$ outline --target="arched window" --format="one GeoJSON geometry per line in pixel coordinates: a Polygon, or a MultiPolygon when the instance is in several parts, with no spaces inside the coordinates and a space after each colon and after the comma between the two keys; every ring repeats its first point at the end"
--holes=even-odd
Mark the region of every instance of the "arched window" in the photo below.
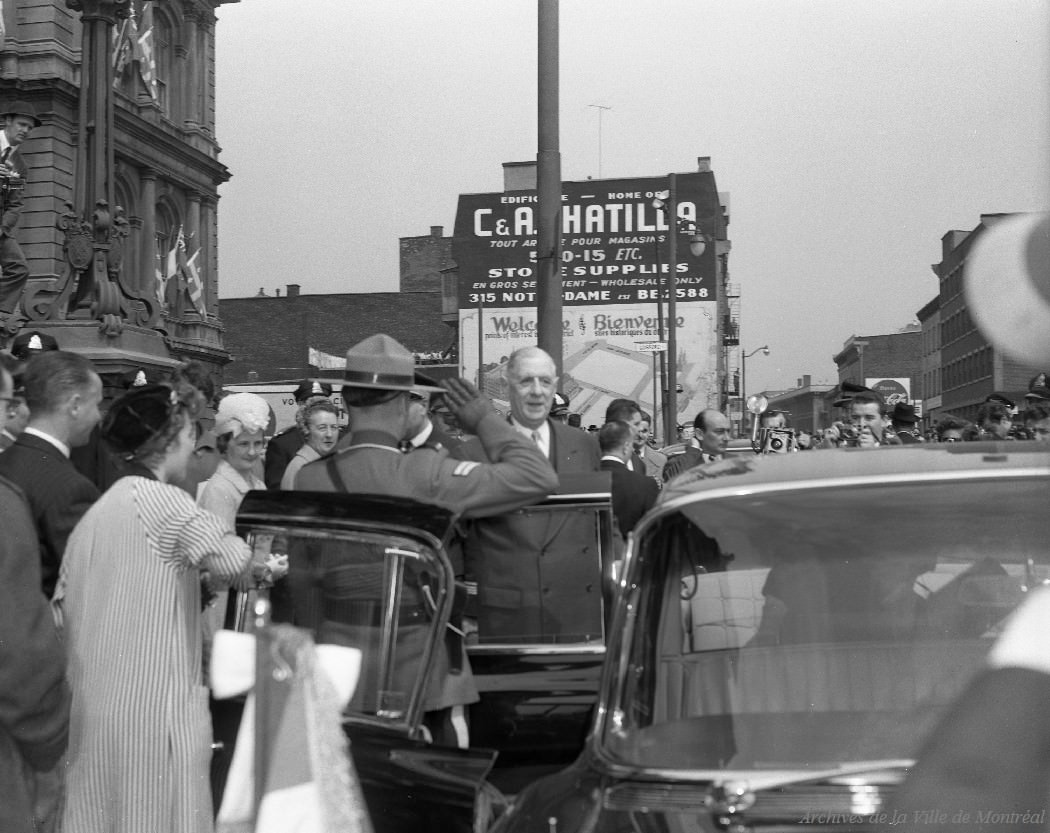
{"type": "MultiPolygon", "coordinates": [[[[174,22],[164,10],[157,8],[153,10],[153,45],[157,99],[163,113],[173,120],[177,120],[178,113],[175,112],[177,99],[174,89],[174,53],[175,41],[174,34],[176,30],[174,22]]],[[[150,3],[151,7],[158,4],[150,3]]]]}

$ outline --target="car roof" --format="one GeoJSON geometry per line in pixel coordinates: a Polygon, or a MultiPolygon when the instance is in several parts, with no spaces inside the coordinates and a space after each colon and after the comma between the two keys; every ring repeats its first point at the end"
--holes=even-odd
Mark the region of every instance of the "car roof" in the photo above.
{"type": "Polygon", "coordinates": [[[998,469],[1041,469],[1050,476],[1050,444],[1026,441],[944,443],[928,443],[872,448],[819,449],[786,454],[757,455],[753,457],[733,456],[733,464],[751,463],[749,471],[667,484],[661,496],[661,504],[685,496],[730,488],[734,490],[762,485],[813,485],[820,481],[862,477],[879,478],[914,475],[980,473],[998,469]]]}

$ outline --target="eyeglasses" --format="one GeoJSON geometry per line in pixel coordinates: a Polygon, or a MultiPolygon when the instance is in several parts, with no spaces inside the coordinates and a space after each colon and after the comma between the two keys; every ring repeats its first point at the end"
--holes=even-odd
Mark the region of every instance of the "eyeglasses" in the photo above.
{"type": "Polygon", "coordinates": [[[940,441],[943,443],[956,443],[962,441],[958,438],[951,437],[949,438],[944,438],[940,441]]]}

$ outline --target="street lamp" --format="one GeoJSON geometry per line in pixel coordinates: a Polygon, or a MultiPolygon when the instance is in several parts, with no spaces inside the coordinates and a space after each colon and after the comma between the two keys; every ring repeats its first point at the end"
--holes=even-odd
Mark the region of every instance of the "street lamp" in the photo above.
{"type": "Polygon", "coordinates": [[[764,345],[749,352],[741,354],[741,378],[740,382],[741,422],[741,430],[743,431],[745,423],[746,404],[746,359],[761,351],[766,356],[770,355],[770,350],[768,345],[764,345]]]}
{"type": "Polygon", "coordinates": [[[668,176],[669,190],[655,193],[652,203],[653,207],[665,213],[669,230],[667,330],[667,380],[665,386],[665,438],[676,437],[677,413],[677,252],[678,233],[690,232],[689,249],[693,257],[700,257],[705,251],[710,238],[701,232],[697,223],[677,216],[676,174],[671,172],[668,176]]]}

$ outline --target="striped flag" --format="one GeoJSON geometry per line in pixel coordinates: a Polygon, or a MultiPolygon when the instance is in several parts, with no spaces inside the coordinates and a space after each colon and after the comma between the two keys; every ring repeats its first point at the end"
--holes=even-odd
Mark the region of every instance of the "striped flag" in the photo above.
{"type": "MultiPolygon", "coordinates": [[[[196,262],[201,252],[199,247],[196,252],[185,262],[184,272],[190,297],[195,307],[202,317],[206,315],[206,305],[204,295],[204,286],[196,262]]],[[[183,257],[186,252],[183,248],[183,257]]]]}
{"type": "Polygon", "coordinates": [[[133,39],[133,56],[138,65],[139,73],[150,95],[154,100],[158,98],[153,36],[153,8],[151,2],[146,2],[143,7],[142,16],[142,25],[137,37],[133,39]]]}

